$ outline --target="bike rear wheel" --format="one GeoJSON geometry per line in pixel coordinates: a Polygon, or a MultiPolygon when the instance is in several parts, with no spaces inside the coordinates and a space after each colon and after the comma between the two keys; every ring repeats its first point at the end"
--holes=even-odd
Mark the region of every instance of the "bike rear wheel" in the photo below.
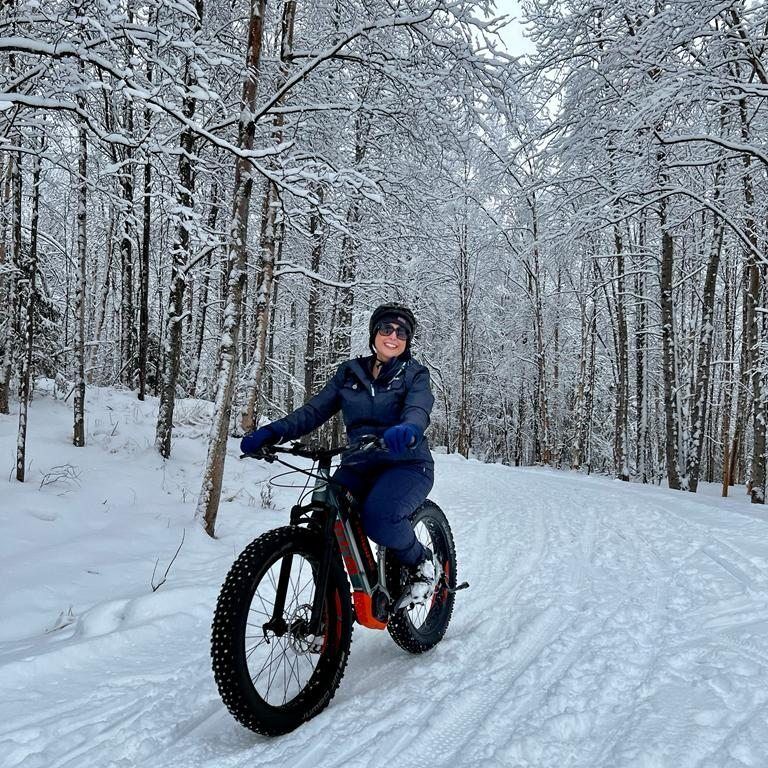
{"type": "Polygon", "coordinates": [[[337,557],[331,562],[320,632],[316,637],[307,633],[324,541],[320,534],[295,526],[272,530],[253,541],[235,561],[221,589],[213,622],[211,652],[215,679],[222,699],[233,716],[245,727],[264,735],[278,735],[292,730],[321,711],[331,700],[343,676],[351,643],[352,617],[347,578],[337,557]],[[290,575],[284,609],[275,623],[274,611],[275,597],[281,569],[290,564],[290,575]]]}
{"type": "MultiPolygon", "coordinates": [[[[434,647],[443,637],[449,624],[454,606],[455,594],[451,590],[455,588],[457,565],[455,547],[451,530],[446,516],[434,502],[427,500],[414,513],[412,522],[417,538],[436,555],[439,566],[439,579],[434,595],[427,605],[401,609],[390,618],[387,627],[392,639],[403,649],[412,653],[422,653],[434,647]]],[[[401,595],[408,573],[393,554],[388,550],[385,563],[388,588],[392,596],[401,595]]]]}

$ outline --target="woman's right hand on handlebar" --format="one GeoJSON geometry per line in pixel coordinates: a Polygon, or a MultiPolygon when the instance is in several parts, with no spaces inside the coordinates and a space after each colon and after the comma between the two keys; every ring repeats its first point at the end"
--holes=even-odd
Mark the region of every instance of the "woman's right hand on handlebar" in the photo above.
{"type": "Polygon", "coordinates": [[[280,436],[270,424],[244,436],[241,441],[240,446],[241,452],[246,455],[258,455],[265,447],[276,444],[280,440],[280,436]]]}

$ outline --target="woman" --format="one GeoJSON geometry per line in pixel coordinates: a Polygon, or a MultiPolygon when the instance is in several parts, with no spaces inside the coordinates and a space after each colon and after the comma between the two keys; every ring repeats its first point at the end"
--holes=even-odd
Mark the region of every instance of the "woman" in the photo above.
{"type": "Polygon", "coordinates": [[[433,484],[434,464],[424,435],[434,401],[427,368],[413,360],[409,348],[417,324],[411,310],[397,302],[380,305],[373,313],[369,323],[369,345],[373,354],[356,358],[342,364],[324,388],[304,405],[286,416],[245,436],[240,444],[243,454],[256,453],[265,446],[301,437],[321,425],[341,409],[349,442],[354,443],[363,436],[374,434],[380,437],[388,449],[345,455],[333,478],[348,488],[361,503],[363,528],[373,541],[392,550],[409,570],[410,578],[406,591],[398,603],[404,605],[423,603],[430,598],[436,583],[437,568],[431,551],[419,543],[408,519],[426,498],[433,484]]]}

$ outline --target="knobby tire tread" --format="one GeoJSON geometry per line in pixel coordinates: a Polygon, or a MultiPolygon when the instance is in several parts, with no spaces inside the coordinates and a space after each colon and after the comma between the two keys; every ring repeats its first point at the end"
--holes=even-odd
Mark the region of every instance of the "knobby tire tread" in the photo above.
{"type": "MultiPolygon", "coordinates": [[[[442,596],[439,612],[431,623],[428,617],[426,624],[431,624],[427,631],[421,631],[411,623],[407,609],[403,609],[392,616],[387,625],[388,632],[396,644],[406,651],[415,654],[423,653],[431,649],[443,638],[452,617],[455,599],[455,593],[448,593],[442,596]]],[[[431,518],[443,539],[439,546],[441,558],[446,556],[450,563],[450,571],[447,586],[456,587],[457,561],[453,536],[446,516],[434,502],[427,500],[415,511],[412,521],[414,527],[427,518],[431,518]]],[[[389,553],[386,565],[390,591],[394,594],[399,594],[403,586],[400,580],[401,567],[394,555],[389,553]]]]}
{"type": "Polygon", "coordinates": [[[256,587],[269,568],[289,552],[312,558],[318,564],[324,542],[320,533],[296,526],[285,526],[267,532],[250,543],[233,564],[221,589],[212,626],[211,651],[214,675],[221,697],[229,711],[240,724],[253,731],[268,736],[275,736],[289,732],[322,711],[332,699],[344,674],[349,655],[353,623],[348,581],[340,560],[331,561],[328,585],[330,595],[337,594],[340,599],[334,602],[336,615],[330,614],[340,625],[339,636],[332,657],[327,659],[325,653],[320,655],[317,670],[323,665],[319,675],[286,705],[278,706],[271,705],[259,696],[252,684],[246,660],[245,645],[246,621],[256,587]]]}

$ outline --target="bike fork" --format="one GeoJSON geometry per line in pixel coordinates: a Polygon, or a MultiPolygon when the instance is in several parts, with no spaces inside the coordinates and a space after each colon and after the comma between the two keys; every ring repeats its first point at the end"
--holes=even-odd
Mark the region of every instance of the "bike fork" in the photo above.
{"type": "Polygon", "coordinates": [[[324,525],[323,540],[329,544],[324,546],[319,564],[311,615],[307,630],[308,634],[317,636],[321,634],[321,627],[324,603],[326,594],[333,549],[330,543],[333,539],[333,515],[327,515],[324,525]]]}
{"type": "Polygon", "coordinates": [[[262,627],[265,639],[269,642],[267,631],[271,631],[278,637],[284,635],[288,628],[288,626],[283,616],[285,605],[285,601],[290,578],[290,573],[292,566],[293,554],[289,552],[282,560],[278,580],[272,616],[262,627]]]}
{"type": "MultiPolygon", "coordinates": [[[[282,560],[276,590],[272,616],[264,626],[264,630],[270,630],[280,637],[288,630],[295,630],[297,627],[289,627],[283,616],[288,588],[289,588],[293,557],[293,553],[288,553],[282,560]]],[[[306,635],[320,635],[321,627],[324,604],[332,555],[332,547],[327,546],[323,548],[318,570],[310,620],[304,631],[306,635]]],[[[332,541],[333,535],[333,519],[330,515],[325,524],[324,541],[332,541]]]]}

